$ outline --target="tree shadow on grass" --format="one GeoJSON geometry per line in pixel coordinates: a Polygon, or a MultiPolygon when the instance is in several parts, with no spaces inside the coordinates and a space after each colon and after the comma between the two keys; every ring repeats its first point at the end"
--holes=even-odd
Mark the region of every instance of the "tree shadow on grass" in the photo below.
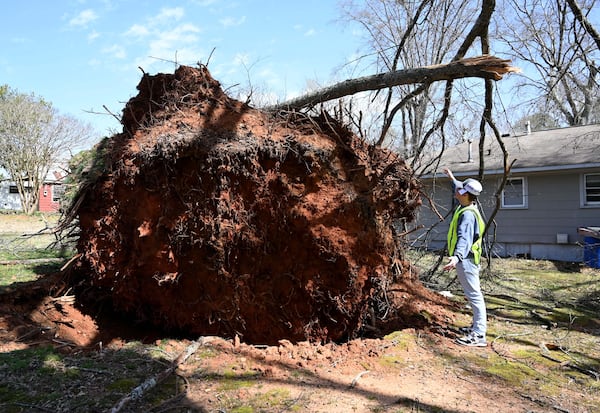
{"type": "Polygon", "coordinates": [[[578,262],[569,262],[555,261],[551,261],[554,266],[559,272],[568,273],[581,273],[583,268],[586,266],[582,263],[578,262]]]}

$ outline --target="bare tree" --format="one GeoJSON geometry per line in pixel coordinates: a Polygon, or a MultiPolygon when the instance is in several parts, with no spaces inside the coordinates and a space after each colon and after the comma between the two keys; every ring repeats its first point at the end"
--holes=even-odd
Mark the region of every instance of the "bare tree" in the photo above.
{"type": "Polygon", "coordinates": [[[51,168],[61,161],[69,157],[71,151],[89,139],[92,135],[92,128],[71,117],[59,115],[51,104],[33,95],[21,94],[8,88],[4,87],[4,92],[0,96],[0,165],[7,173],[9,179],[15,183],[20,197],[22,210],[27,214],[31,214],[36,211],[39,199],[39,190],[51,168]]]}
{"type": "MultiPolygon", "coordinates": [[[[318,102],[350,95],[362,91],[387,89],[388,93],[383,113],[382,133],[375,143],[380,146],[391,126],[392,119],[399,112],[403,112],[401,127],[405,128],[404,144],[411,149],[404,154],[412,156],[412,167],[419,166],[418,173],[432,165],[418,165],[428,145],[436,148],[439,156],[428,161],[435,163],[447,145],[445,128],[451,115],[452,96],[454,92],[456,79],[478,77],[485,79],[479,98],[480,123],[479,132],[481,151],[485,142],[486,134],[489,128],[502,147],[501,136],[492,118],[493,92],[493,79],[498,80],[501,76],[491,76],[490,72],[505,73],[515,70],[505,61],[489,57],[490,48],[488,32],[492,16],[495,10],[495,0],[486,0],[470,3],[471,7],[476,3],[479,7],[479,13],[458,20],[462,25],[456,29],[456,16],[467,10],[473,12],[472,8],[454,8],[455,2],[432,2],[425,0],[415,3],[407,1],[371,0],[367,2],[367,10],[356,14],[357,18],[371,34],[377,56],[384,62],[384,73],[345,81],[279,105],[296,108],[313,105],[318,102]],[[479,58],[465,58],[468,51],[476,48],[474,42],[480,40],[480,50],[489,59],[492,66],[498,66],[500,61],[506,66],[501,70],[493,69],[484,74],[465,69],[465,63],[485,62],[479,58]],[[426,61],[440,58],[453,53],[450,64],[439,64],[422,67],[391,70],[401,63],[407,64],[411,57],[423,56],[420,50],[434,50],[433,54],[426,54],[422,60],[417,59],[412,61],[426,61]],[[448,80],[439,99],[435,102],[432,92],[438,80],[448,80]],[[447,36],[436,37],[435,33],[444,32],[448,28],[447,36]],[[419,38],[410,49],[407,45],[413,38],[419,38]],[[407,84],[409,89],[400,90],[394,88],[407,84]],[[394,37],[395,28],[401,34],[399,38],[394,37]],[[384,47],[385,42],[396,42],[389,47],[384,47]],[[393,49],[393,57],[385,54],[393,49]],[[416,98],[427,98],[417,103],[416,98]],[[406,31],[400,30],[404,23],[406,31]]],[[[481,176],[485,167],[482,163],[479,168],[481,176]]]]}
{"type": "Polygon", "coordinates": [[[600,88],[597,65],[594,60],[599,57],[600,51],[593,38],[594,28],[585,17],[594,7],[596,0],[583,0],[580,5],[574,4],[570,6],[563,0],[505,0],[499,26],[506,28],[501,33],[501,38],[509,49],[512,60],[524,69],[523,81],[519,84],[521,96],[532,96],[522,102],[530,108],[552,114],[561,124],[570,126],[583,125],[600,121],[600,88]]]}
{"type": "MultiPolygon", "coordinates": [[[[348,19],[358,23],[366,30],[366,46],[370,53],[366,54],[363,60],[371,60],[377,72],[404,70],[412,68],[435,65],[450,61],[456,53],[467,28],[472,25],[481,1],[470,1],[458,2],[450,0],[368,0],[363,2],[348,1],[344,3],[344,12],[348,19]]],[[[371,139],[380,146],[386,142],[399,148],[407,156],[413,156],[430,129],[435,128],[437,116],[445,98],[445,89],[441,83],[418,83],[391,87],[371,95],[371,101],[379,100],[380,115],[377,119],[380,131],[371,139]],[[389,138],[392,134],[400,141],[395,143],[389,138]]],[[[452,125],[459,130],[465,129],[461,119],[452,125]]],[[[462,135],[461,131],[454,135],[462,135]]]]}

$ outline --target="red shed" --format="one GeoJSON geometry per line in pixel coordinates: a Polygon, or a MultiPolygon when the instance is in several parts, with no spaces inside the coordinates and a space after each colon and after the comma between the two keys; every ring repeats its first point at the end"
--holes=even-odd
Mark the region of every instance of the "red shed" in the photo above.
{"type": "Polygon", "coordinates": [[[38,210],[41,212],[58,212],[60,207],[60,201],[64,193],[64,187],[61,181],[64,177],[63,173],[57,171],[53,171],[54,179],[47,179],[40,188],[38,210]]]}

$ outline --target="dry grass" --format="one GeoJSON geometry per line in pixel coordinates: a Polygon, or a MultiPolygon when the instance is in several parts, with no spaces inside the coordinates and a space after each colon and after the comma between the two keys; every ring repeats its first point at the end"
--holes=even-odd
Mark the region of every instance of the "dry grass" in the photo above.
{"type": "Polygon", "coordinates": [[[39,213],[31,215],[18,214],[18,213],[5,212],[0,214],[0,234],[21,234],[34,233],[55,225],[59,218],[59,214],[45,214],[39,213]]]}
{"type": "Polygon", "coordinates": [[[59,218],[59,214],[41,214],[27,215],[5,212],[0,214],[0,286],[5,286],[15,282],[22,282],[36,279],[41,275],[56,271],[61,265],[62,260],[67,259],[71,252],[71,248],[61,249],[56,243],[57,239],[52,230],[59,218]],[[47,260],[59,259],[54,263],[47,260]]]}

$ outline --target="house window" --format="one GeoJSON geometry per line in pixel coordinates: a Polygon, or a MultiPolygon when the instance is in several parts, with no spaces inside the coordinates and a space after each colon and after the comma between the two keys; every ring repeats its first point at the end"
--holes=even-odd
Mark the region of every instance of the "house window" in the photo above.
{"type": "Polygon", "coordinates": [[[52,187],[52,201],[55,202],[59,202],[63,196],[64,194],[64,189],[63,185],[59,184],[54,184],[52,187]]]}
{"type": "Polygon", "coordinates": [[[506,184],[502,193],[502,208],[527,208],[527,193],[526,182],[525,178],[512,178],[507,180],[506,184]]]}
{"type": "Polygon", "coordinates": [[[584,178],[584,206],[600,206],[600,174],[585,174],[583,178],[584,178]]]}
{"type": "MultiPolygon", "coordinates": [[[[12,194],[19,194],[18,189],[16,185],[10,185],[9,188],[9,193],[12,194]]],[[[32,192],[32,188],[28,186],[26,186],[25,189],[25,191],[30,193],[32,192]]]]}

